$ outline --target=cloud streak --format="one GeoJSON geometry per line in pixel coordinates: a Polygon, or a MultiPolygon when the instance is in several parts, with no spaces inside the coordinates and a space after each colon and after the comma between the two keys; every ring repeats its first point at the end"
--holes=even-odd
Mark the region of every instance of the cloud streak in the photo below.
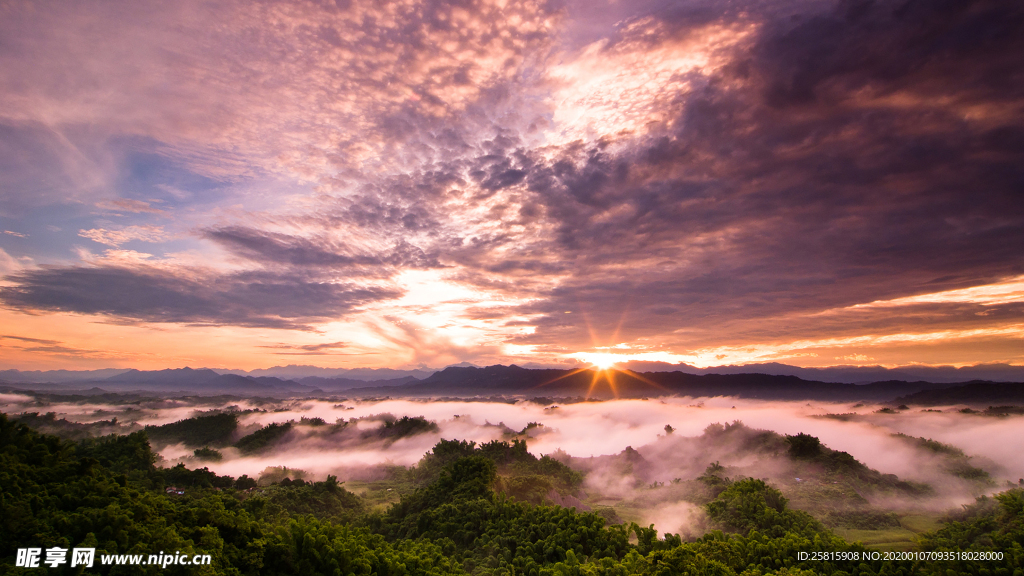
{"type": "Polygon", "coordinates": [[[372,301],[397,297],[399,292],[389,287],[370,288],[318,281],[314,278],[297,278],[293,275],[277,276],[265,273],[242,273],[232,276],[206,276],[188,277],[183,270],[135,269],[108,267],[79,267],[35,270],[12,276],[18,286],[0,288],[0,297],[12,307],[48,311],[70,310],[81,313],[105,315],[144,322],[169,322],[206,325],[234,325],[309,330],[308,322],[341,317],[372,301]]]}
{"type": "Polygon", "coordinates": [[[135,240],[153,243],[161,242],[167,240],[168,236],[164,231],[162,227],[146,225],[144,226],[130,226],[119,230],[93,229],[79,231],[79,236],[90,239],[101,244],[116,248],[128,242],[135,240]]]}

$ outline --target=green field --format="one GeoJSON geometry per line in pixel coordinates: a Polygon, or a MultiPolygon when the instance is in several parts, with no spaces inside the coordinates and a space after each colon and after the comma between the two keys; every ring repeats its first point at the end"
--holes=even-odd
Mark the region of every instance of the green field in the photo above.
{"type": "Polygon", "coordinates": [[[861,542],[866,548],[877,550],[911,551],[920,549],[918,543],[919,535],[939,529],[942,525],[938,514],[915,513],[900,516],[900,527],[875,530],[865,530],[837,528],[833,531],[845,540],[851,542],[861,542]]]}

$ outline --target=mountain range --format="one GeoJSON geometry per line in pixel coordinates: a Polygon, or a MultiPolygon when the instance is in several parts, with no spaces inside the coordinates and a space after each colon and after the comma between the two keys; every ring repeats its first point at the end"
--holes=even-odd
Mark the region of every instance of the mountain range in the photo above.
{"type": "MultiPolygon", "coordinates": [[[[722,374],[761,374],[781,376],[796,376],[805,380],[832,383],[861,384],[891,380],[951,383],[984,380],[995,382],[1024,382],[1024,367],[1001,363],[983,364],[962,367],[946,366],[921,366],[915,365],[890,368],[879,366],[838,366],[819,368],[807,368],[777,363],[731,365],[700,368],[684,364],[641,361],[631,361],[618,365],[623,369],[639,372],[679,372],[695,375],[722,374]]],[[[310,378],[333,379],[364,382],[395,381],[409,377],[423,381],[442,369],[425,367],[404,370],[387,368],[326,368],[308,365],[286,365],[263,369],[245,370],[213,368],[215,373],[257,377],[267,377],[304,382],[310,378]]],[[[52,370],[44,371],[0,370],[0,381],[15,383],[51,383],[100,380],[131,371],[125,368],[110,368],[95,370],[52,370]]],[[[524,369],[565,369],[565,367],[525,364],[524,369]]],[[[453,367],[476,367],[467,362],[453,367]]]]}
{"type": "MultiPolygon", "coordinates": [[[[347,394],[355,396],[378,396],[382,395],[431,397],[446,396],[502,396],[506,395],[546,397],[570,396],[602,399],[671,396],[703,397],[726,396],[752,399],[886,402],[928,391],[933,392],[976,385],[984,382],[958,383],[888,380],[865,384],[836,383],[807,380],[792,376],[750,373],[742,374],[710,374],[698,375],[681,372],[639,372],[628,370],[577,370],[529,369],[516,366],[497,365],[486,367],[449,367],[423,380],[392,388],[368,387],[350,389],[347,394]]],[[[1024,384],[1000,383],[1003,401],[1011,401],[1024,390],[1024,384]]]]}
{"type": "Polygon", "coordinates": [[[24,389],[55,393],[86,392],[92,394],[110,392],[123,393],[291,397],[342,395],[354,397],[486,397],[490,396],[620,398],[672,396],[703,397],[726,396],[751,399],[892,402],[928,405],[955,403],[988,402],[992,404],[1024,402],[1024,378],[1015,382],[994,382],[978,380],[953,382],[889,379],[862,384],[807,379],[792,375],[763,373],[695,374],[679,371],[655,371],[534,368],[495,365],[486,367],[452,366],[421,379],[408,375],[396,378],[365,380],[340,376],[305,376],[295,379],[218,372],[214,370],[185,368],[153,371],[127,370],[110,375],[103,371],[86,371],[81,379],[35,382],[10,377],[12,370],[1,373],[7,390],[24,389]]]}

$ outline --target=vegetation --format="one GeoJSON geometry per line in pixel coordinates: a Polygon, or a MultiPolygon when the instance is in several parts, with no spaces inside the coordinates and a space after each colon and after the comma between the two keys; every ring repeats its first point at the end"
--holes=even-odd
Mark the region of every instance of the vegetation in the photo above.
{"type": "MultiPolygon", "coordinates": [[[[635,490],[628,500],[592,499],[591,503],[614,506],[622,516],[636,519],[646,510],[654,510],[683,501],[703,507],[717,497],[736,480],[753,475],[771,474],[771,478],[762,478],[768,483],[773,483],[789,500],[792,507],[807,512],[828,528],[857,529],[886,529],[900,527],[900,515],[871,505],[874,500],[912,502],[921,497],[932,495],[930,487],[921,483],[904,482],[895,476],[882,474],[869,468],[846,453],[829,449],[813,436],[805,434],[786,436],[770,431],[753,429],[737,422],[709,425],[701,436],[693,437],[662,436],[649,450],[657,458],[680,454],[697,455],[680,459],[675,472],[682,476],[665,483],[651,473],[658,463],[647,461],[638,451],[628,448],[618,455],[592,459],[567,457],[563,460],[576,468],[622,477],[632,474],[635,490]],[[693,479],[691,470],[698,466],[702,455],[727,455],[733,463],[739,461],[745,464],[726,466],[717,461],[707,465],[703,473],[693,479]]],[[[700,526],[688,527],[690,537],[700,535],[700,526]]]]}
{"type": "Polygon", "coordinates": [[[890,474],[883,474],[864,465],[847,452],[832,450],[822,445],[817,437],[801,433],[796,435],[786,437],[789,447],[788,453],[791,458],[809,464],[808,471],[827,475],[828,477],[854,479],[863,485],[878,489],[888,489],[908,495],[919,495],[931,493],[931,489],[928,485],[900,480],[897,476],[890,474]]]}
{"type": "Polygon", "coordinates": [[[241,453],[247,455],[260,453],[271,447],[292,429],[293,424],[289,422],[284,424],[272,423],[240,439],[235,445],[241,453]]]}
{"type": "Polygon", "coordinates": [[[140,428],[134,424],[124,425],[118,422],[118,418],[114,417],[108,420],[100,420],[89,423],[72,422],[64,418],[56,419],[56,412],[48,412],[41,415],[37,412],[27,412],[14,417],[14,419],[32,428],[67,439],[78,440],[98,436],[130,432],[140,428]]]}
{"type": "Polygon", "coordinates": [[[228,445],[238,426],[238,414],[233,412],[226,412],[198,416],[159,426],[146,426],[146,432],[151,440],[165,444],[182,443],[189,447],[216,446],[224,446],[228,445]]]}
{"type": "Polygon", "coordinates": [[[431,432],[436,433],[440,430],[436,423],[428,420],[421,416],[415,417],[404,416],[399,419],[389,418],[384,420],[384,425],[371,433],[392,442],[402,438],[424,433],[431,432]]]}
{"type": "Polygon", "coordinates": [[[963,510],[949,518],[947,525],[933,533],[926,534],[921,540],[921,547],[927,551],[966,551],[974,552],[1003,551],[1004,560],[999,561],[987,561],[983,563],[968,561],[951,562],[945,567],[957,574],[1018,574],[1024,566],[1024,488],[1015,488],[996,495],[992,498],[982,496],[972,505],[964,506],[963,510]]]}
{"type": "MultiPolygon", "coordinates": [[[[546,482],[553,488],[578,489],[580,476],[555,459],[533,457],[522,441],[485,443],[442,441],[414,468],[405,472],[416,488],[385,510],[369,510],[362,499],[344,488],[334,477],[310,482],[294,470],[269,485],[256,486],[253,478],[220,476],[205,468],[158,468],[145,431],[76,442],[39,433],[0,414],[0,574],[22,573],[12,565],[18,547],[95,546],[98,554],[151,554],[164,549],[213,555],[212,567],[132,566],[130,574],[351,575],[606,576],[660,576],[691,574],[733,576],[827,574],[836,576],[974,574],[1015,575],[1024,561],[1024,489],[1012,489],[993,498],[982,498],[921,539],[926,550],[1001,551],[1002,560],[982,562],[898,562],[860,558],[855,561],[801,559],[800,552],[867,552],[861,544],[849,544],[807,513],[793,509],[780,491],[763,480],[725,477],[723,466],[714,463],[698,481],[715,492],[703,509],[713,530],[691,541],[632,523],[608,526],[605,515],[556,506],[538,505],[514,493],[522,486],[546,482]]],[[[785,440],[800,461],[827,469],[860,470],[810,437],[798,435],[785,440]]],[[[288,430],[269,426],[250,436],[253,446],[268,446],[288,430]]],[[[124,567],[97,565],[90,573],[127,574],[124,567]]],[[[41,567],[39,573],[59,572],[41,567]]]]}
{"type": "Polygon", "coordinates": [[[205,447],[194,450],[193,457],[198,460],[211,461],[221,461],[223,457],[222,453],[214,449],[208,447],[205,447]]]}
{"type": "MultiPolygon", "coordinates": [[[[583,481],[583,475],[548,455],[539,458],[528,452],[526,440],[514,439],[510,442],[492,441],[478,446],[475,442],[448,440],[441,439],[415,468],[406,473],[409,479],[421,486],[436,481],[445,467],[463,458],[478,456],[485,458],[494,464],[497,476],[493,488],[520,501],[542,504],[552,491],[562,494],[570,494],[578,491],[583,481]]],[[[396,471],[400,476],[403,472],[396,471]]]]}
{"type": "Polygon", "coordinates": [[[990,474],[984,470],[971,465],[969,457],[960,449],[934,440],[897,433],[892,436],[923,450],[931,452],[943,459],[943,467],[946,472],[962,479],[975,482],[982,487],[994,486],[995,482],[991,478],[990,474]]]}
{"type": "Polygon", "coordinates": [[[999,416],[1020,415],[1024,414],[1024,406],[989,406],[984,412],[984,414],[992,416],[999,416]]]}

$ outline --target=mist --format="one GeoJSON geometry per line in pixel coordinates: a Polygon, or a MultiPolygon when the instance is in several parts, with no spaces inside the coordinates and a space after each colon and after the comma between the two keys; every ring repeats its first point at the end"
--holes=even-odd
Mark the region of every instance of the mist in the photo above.
{"type": "Polygon", "coordinates": [[[237,428],[219,449],[221,460],[198,460],[186,443],[152,441],[165,466],[207,467],[216,474],[257,478],[280,466],[313,480],[335,474],[342,482],[386,478],[389,467],[414,467],[440,439],[477,442],[524,440],[534,456],[550,455],[586,475],[581,495],[593,505],[613,507],[627,518],[655,525],[664,531],[683,532],[701,522],[702,511],[694,501],[694,483],[715,462],[724,478],[763,477],[799,503],[806,480],[794,477],[795,463],[785,454],[784,437],[804,433],[818,438],[824,447],[847,453],[874,471],[931,487],[927,497],[909,498],[893,493],[856,494],[878,509],[947,509],[972,501],[975,496],[1000,490],[1024,476],[1024,456],[1015,449],[1024,415],[996,416],[960,412],[956,406],[881,412],[882,406],[842,403],[761,401],[730,398],[677,398],[539,403],[535,401],[438,401],[391,399],[372,401],[201,399],[187,398],[123,402],[51,401],[7,393],[0,397],[0,410],[15,416],[22,413],[55,413],[55,419],[83,425],[104,422],[98,433],[126,433],[198,416],[228,412],[237,414],[237,428]],[[937,441],[964,452],[959,461],[986,472],[992,479],[986,484],[965,480],[949,472],[949,455],[928,450],[897,434],[937,441]],[[248,454],[233,443],[272,424],[292,424],[262,450],[248,454]],[[407,435],[388,437],[383,428],[403,417],[418,418],[422,429],[407,435]],[[769,448],[749,449],[750,439],[757,435],[769,448]]]}

